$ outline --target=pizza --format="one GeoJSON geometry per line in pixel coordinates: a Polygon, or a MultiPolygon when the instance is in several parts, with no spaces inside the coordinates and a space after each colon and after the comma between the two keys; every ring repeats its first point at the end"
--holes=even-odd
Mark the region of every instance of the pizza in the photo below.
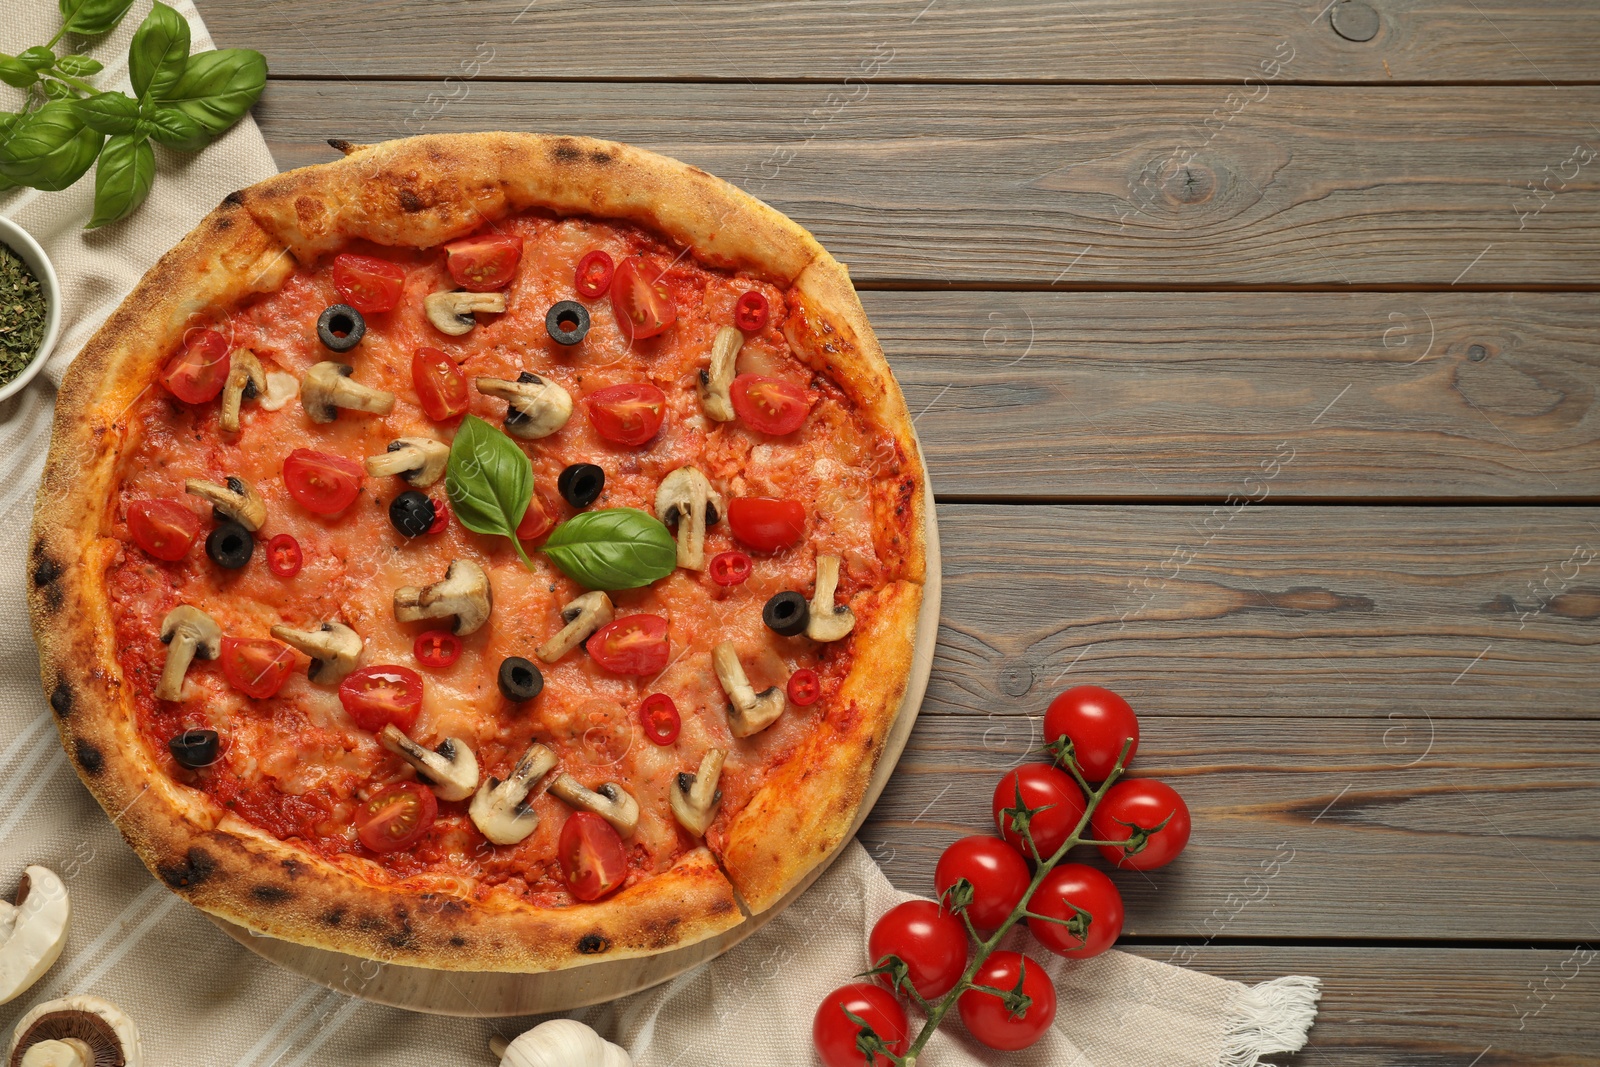
{"type": "Polygon", "coordinates": [[[266,935],[381,960],[430,968],[530,972],[659,953],[728,931],[774,905],[845,839],[907,689],[926,566],[925,476],[904,402],[844,269],[798,224],[702,170],[629,146],[585,138],[493,133],[346,145],[342,160],[286,173],[231,195],[153,268],[73,363],[63,384],[35,519],[29,594],[45,693],[76,771],[156,877],[202,909],[266,935]]]}

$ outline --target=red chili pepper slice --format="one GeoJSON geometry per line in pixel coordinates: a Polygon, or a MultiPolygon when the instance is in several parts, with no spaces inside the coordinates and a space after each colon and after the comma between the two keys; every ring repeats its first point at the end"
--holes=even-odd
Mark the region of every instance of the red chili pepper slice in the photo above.
{"type": "Polygon", "coordinates": [[[267,546],[267,563],[273,574],[285,578],[293,577],[300,572],[303,564],[303,552],[297,540],[290,534],[278,534],[270,539],[267,546]]]}
{"type": "Polygon", "coordinates": [[[820,678],[814,670],[807,668],[800,668],[791,674],[786,687],[788,697],[797,706],[808,706],[816,702],[820,696],[820,678]]]}
{"type": "Polygon", "coordinates": [[[462,644],[457,636],[447,630],[431,630],[419,634],[414,641],[413,650],[416,659],[425,666],[432,668],[445,668],[455,663],[461,654],[462,644]]]}
{"type": "Polygon", "coordinates": [[[681,718],[674,701],[664,693],[653,693],[645,698],[640,709],[641,722],[646,736],[654,743],[660,746],[671,745],[680,734],[681,718]]]}
{"type": "Polygon", "coordinates": [[[750,556],[744,552],[735,550],[720,553],[713,557],[709,565],[709,573],[714,582],[723,586],[731,586],[739,584],[748,579],[752,572],[752,561],[750,556]]]}
{"type": "Polygon", "coordinates": [[[430,535],[440,534],[449,526],[451,515],[448,500],[444,495],[430,498],[435,510],[435,518],[426,533],[430,535]]]}
{"type": "Polygon", "coordinates": [[[734,318],[735,324],[740,330],[747,332],[757,332],[767,325],[770,315],[769,303],[766,297],[758,291],[745,291],[736,301],[734,318]]]}
{"type": "Polygon", "coordinates": [[[609,291],[614,272],[614,262],[611,256],[603,250],[596,249],[588,252],[580,259],[575,272],[575,288],[579,295],[590,300],[597,299],[609,291]]]}

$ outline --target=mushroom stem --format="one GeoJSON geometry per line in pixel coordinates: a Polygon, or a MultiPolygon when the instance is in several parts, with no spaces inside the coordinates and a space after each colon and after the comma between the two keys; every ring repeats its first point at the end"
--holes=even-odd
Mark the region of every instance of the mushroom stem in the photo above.
{"type": "Polygon", "coordinates": [[[718,678],[730,702],[728,713],[731,731],[735,737],[744,738],[760,732],[772,724],[787,707],[784,690],[775,685],[757,694],[748,680],[733,643],[725,641],[717,645],[713,652],[713,665],[718,678]]]}
{"type": "Polygon", "coordinates": [[[471,331],[477,323],[475,312],[501,313],[506,310],[505,295],[500,292],[445,291],[431,294],[424,298],[424,312],[431,324],[441,332],[451,336],[462,336],[471,331]]]}
{"type": "Polygon", "coordinates": [[[260,362],[250,349],[240,348],[232,351],[229,374],[224,387],[218,421],[220,428],[227,433],[237,433],[240,425],[240,407],[243,400],[260,398],[267,392],[267,380],[260,362]]]}
{"type": "Polygon", "coordinates": [[[306,371],[301,390],[302,407],[313,422],[326,423],[335,421],[340,408],[375,414],[386,414],[393,408],[395,397],[393,393],[372,388],[353,381],[350,377],[354,370],[351,366],[331,361],[323,361],[306,371]]]}
{"type": "Polygon", "coordinates": [[[564,605],[561,616],[566,625],[536,650],[537,657],[547,663],[554,663],[601,627],[613,620],[613,605],[604,591],[594,591],[582,595],[564,605]]]}
{"type": "Polygon", "coordinates": [[[267,520],[267,511],[265,503],[253,486],[243,479],[228,475],[225,486],[195,478],[185,479],[185,489],[187,493],[197,496],[211,504],[216,514],[239,523],[252,533],[258,532],[267,520]]]}
{"type": "Polygon", "coordinates": [[[457,559],[451,561],[442,580],[425,587],[403,586],[394,592],[394,614],[397,621],[408,622],[455,617],[452,632],[458,636],[466,636],[478,630],[488,619],[492,610],[492,590],[486,573],[480,565],[471,560],[457,559]]]}
{"type": "Polygon", "coordinates": [[[29,1047],[22,1057],[19,1067],[94,1067],[95,1061],[94,1052],[86,1042],[75,1038],[64,1038],[42,1041],[29,1047]]]}
{"type": "Polygon", "coordinates": [[[336,685],[354,670],[364,646],[362,639],[353,629],[339,622],[326,622],[311,631],[300,631],[281,624],[273,625],[270,630],[271,635],[312,658],[308,673],[308,680],[321,685],[336,685]]]}
{"type": "Polygon", "coordinates": [[[196,657],[208,660],[215,659],[220,653],[221,629],[209,615],[187,604],[180,604],[163,619],[160,635],[162,641],[169,646],[166,660],[154,694],[158,700],[181,701],[187,670],[196,657]]]}
{"type": "Polygon", "coordinates": [[[569,774],[563,773],[550,785],[550,792],[569,805],[600,815],[623,836],[631,835],[637,828],[640,806],[632,796],[615,783],[604,783],[596,790],[590,790],[569,774]]]}
{"type": "Polygon", "coordinates": [[[446,472],[451,446],[441,441],[419,437],[402,437],[391,442],[384,453],[368,457],[365,461],[366,472],[373,477],[396,475],[411,485],[420,488],[431,486],[446,472]]]}
{"type": "Polygon", "coordinates": [[[531,744],[504,781],[490,776],[478,789],[468,810],[472,820],[490,841],[498,845],[516,844],[530,835],[538,827],[539,817],[527,801],[533,789],[558,763],[554,753],[543,744],[531,744]]]}
{"type": "Polygon", "coordinates": [[[479,784],[479,767],[473,750],[461,739],[447,738],[431,751],[415,742],[391,723],[384,726],[377,738],[383,746],[409,763],[431,786],[439,798],[448,801],[464,800],[473,795],[479,784]]]}
{"type": "Polygon", "coordinates": [[[683,826],[696,836],[703,836],[715,817],[722,796],[717,787],[727,752],[721,749],[711,749],[703,756],[696,773],[680,772],[669,796],[669,803],[674,815],[683,826]]]}
{"type": "Polygon", "coordinates": [[[699,391],[702,405],[707,415],[719,422],[734,421],[736,414],[732,406],[729,390],[735,375],[736,360],[744,339],[743,333],[735,327],[725,326],[715,335],[709,366],[699,372],[699,391]]]}
{"type": "Polygon", "coordinates": [[[683,466],[668,474],[658,489],[655,502],[657,516],[664,524],[677,526],[677,566],[700,571],[705,565],[704,543],[706,527],[718,520],[724,503],[703,473],[693,466],[683,466]]]}
{"type": "Polygon", "coordinates": [[[810,639],[821,642],[837,641],[848,635],[854,627],[855,618],[849,606],[835,604],[834,599],[841,561],[837,555],[819,555],[816,562],[817,566],[815,591],[809,606],[806,633],[810,639]]]}

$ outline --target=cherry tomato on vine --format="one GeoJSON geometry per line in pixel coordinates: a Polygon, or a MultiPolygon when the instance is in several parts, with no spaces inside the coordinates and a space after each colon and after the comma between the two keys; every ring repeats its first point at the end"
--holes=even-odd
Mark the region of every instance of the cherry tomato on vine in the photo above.
{"type": "Polygon", "coordinates": [[[1028,910],[1048,918],[1026,920],[1034,937],[1048,949],[1064,957],[1081,959],[1096,956],[1112,947],[1121,932],[1124,920],[1123,901],[1113,882],[1102,871],[1082,864],[1062,863],[1046,875],[1030,900],[1028,910]],[[1087,913],[1085,930],[1085,917],[1079,915],[1077,909],[1087,913]],[[1058,919],[1066,922],[1053,922],[1048,919],[1058,919]]]}
{"type": "Polygon", "coordinates": [[[602,438],[614,443],[635,446],[647,443],[659,433],[666,411],[666,397],[661,389],[649,383],[625,383],[604,388],[587,395],[584,399],[591,423],[602,438]]]}
{"type": "Polygon", "coordinates": [[[1128,703],[1116,693],[1098,686],[1084,685],[1072,688],[1057,696],[1048,707],[1044,722],[1045,740],[1050,744],[1065,736],[1072,742],[1075,758],[1085,778],[1092,782],[1103,782],[1112,772],[1124,743],[1131,741],[1126,762],[1131,763],[1138,746],[1139,731],[1137,718],[1128,703]]]}
{"type": "Polygon", "coordinates": [[[594,901],[610,894],[622,885],[628,874],[627,854],[617,831],[599,815],[586,811],[577,811],[569,815],[559,837],[558,854],[570,893],[580,901],[594,901]]]}
{"type": "Polygon", "coordinates": [[[757,551],[774,552],[790,546],[803,535],[805,527],[805,511],[803,505],[797,500],[754,497],[735,497],[728,502],[727,519],[734,537],[757,551]]]}
{"type": "Polygon", "coordinates": [[[447,630],[429,630],[417,635],[413,645],[413,652],[416,659],[425,666],[436,669],[450,666],[458,660],[462,649],[462,644],[459,637],[447,630]]]}
{"type": "Polygon", "coordinates": [[[610,288],[614,273],[614,262],[611,256],[603,250],[595,249],[588,252],[579,260],[575,272],[575,288],[578,294],[588,300],[597,299],[605,294],[610,288]]]}
{"type": "Polygon", "coordinates": [[[1006,841],[1026,857],[1032,858],[1022,837],[1012,827],[1011,816],[1004,814],[1006,809],[1017,809],[1019,789],[1022,804],[1028,808],[1044,808],[1031,817],[1030,830],[1041,859],[1048,859],[1071,835],[1085,811],[1086,803],[1080,788],[1068,774],[1058,768],[1045,764],[1025,764],[1006,774],[997,785],[992,801],[992,813],[998,830],[1006,841]]]}
{"type": "Polygon", "coordinates": [[[613,673],[639,676],[656,674],[667,667],[670,653],[667,619],[651,614],[635,614],[616,619],[599,630],[586,641],[585,648],[600,666],[613,673]]]}
{"type": "Polygon", "coordinates": [[[769,302],[763,294],[757,291],[751,290],[743,293],[736,301],[734,312],[734,324],[743,332],[756,332],[764,328],[769,320],[770,314],[769,302]]]}
{"type": "Polygon", "coordinates": [[[811,400],[802,388],[780,379],[751,374],[741,374],[736,377],[730,386],[730,398],[736,414],[744,424],[762,433],[779,436],[794,432],[802,426],[810,409],[811,400]]]}
{"type": "Polygon", "coordinates": [[[355,815],[357,834],[363,845],[375,852],[385,853],[407,849],[423,837],[436,819],[438,808],[437,799],[431,789],[414,782],[404,782],[388,786],[359,805],[355,815]]]}
{"type": "Polygon", "coordinates": [[[813,1025],[813,1042],[821,1060],[828,1067],[892,1067],[891,1061],[881,1054],[875,1054],[869,1064],[856,1043],[862,1028],[845,1013],[853,1014],[870,1026],[893,1055],[903,1055],[908,1047],[908,1022],[904,1010],[894,996],[880,986],[867,983],[854,983],[840,988],[827,995],[818,1008],[813,1025]]]}
{"type": "Polygon", "coordinates": [[[444,246],[447,257],[447,269],[453,281],[463,289],[481,292],[505,288],[515,277],[522,253],[522,240],[514,235],[490,233],[451,242],[444,246]]]}
{"type": "Polygon", "coordinates": [[[398,264],[376,257],[347,253],[334,257],[332,277],[334,287],[346,304],[365,314],[388,312],[397,306],[403,293],[406,273],[398,264]]]}
{"type": "Polygon", "coordinates": [[[127,512],[129,531],[136,544],[146,552],[158,559],[170,562],[182,559],[194,544],[201,527],[200,519],[187,507],[173,500],[152,498],[138,500],[129,505],[127,512]]]}
{"type": "Polygon", "coordinates": [[[178,400],[191,404],[205,403],[216,397],[222,390],[231,369],[231,347],[227,338],[214,330],[191,330],[185,336],[182,348],[165,365],[159,376],[161,382],[178,400]]]}
{"type": "Polygon", "coordinates": [[[285,533],[276,535],[268,542],[266,554],[267,565],[274,575],[285,578],[291,578],[299,573],[303,564],[303,552],[297,540],[291,535],[285,533]]]}
{"type": "Polygon", "coordinates": [[[396,665],[374,665],[361,668],[344,678],[338,688],[338,696],[346,711],[361,729],[376,733],[389,723],[408,733],[414,726],[419,716],[423,693],[423,679],[416,671],[396,665]]]}
{"type": "Polygon", "coordinates": [[[1029,1048],[1047,1032],[1056,1014],[1057,1000],[1053,983],[1045,969],[1037,961],[1012,951],[996,951],[986,960],[973,977],[976,984],[1009,991],[1016,988],[1021,978],[1021,991],[1031,1002],[1022,1013],[1014,1013],[998,995],[974,989],[965,992],[958,998],[957,1005],[963,1023],[978,1041],[996,1050],[1013,1051],[1029,1048]]]}
{"type": "Polygon", "coordinates": [[[752,573],[752,561],[748,554],[737,550],[719,553],[710,560],[708,571],[713,581],[720,586],[733,586],[746,581],[752,573]]]}
{"type": "Polygon", "coordinates": [[[413,386],[420,405],[427,416],[434,421],[448,420],[465,412],[470,404],[470,395],[466,378],[454,360],[441,350],[433,347],[425,346],[416,349],[412,361],[413,386]]]}
{"type": "Polygon", "coordinates": [[[671,697],[659,692],[648,695],[640,706],[640,717],[645,735],[654,744],[664,746],[672,744],[679,736],[681,725],[680,713],[671,697]]]}
{"type": "Polygon", "coordinates": [[[276,641],[263,639],[241,639],[225,636],[221,642],[221,664],[224,676],[234,688],[255,699],[265,699],[276,695],[286,680],[294,664],[294,657],[288,647],[276,641]]]}
{"type": "Polygon", "coordinates": [[[938,897],[944,902],[947,890],[964,878],[973,888],[973,899],[966,909],[968,915],[978,931],[994,931],[1005,921],[1020,902],[1031,880],[1027,864],[1019,852],[1001,840],[986,836],[970,836],[956,841],[945,850],[936,865],[935,886],[938,897]]]}
{"type": "Polygon", "coordinates": [[[786,685],[788,699],[798,706],[808,706],[816,702],[820,696],[820,681],[816,672],[808,668],[799,668],[791,674],[786,685]]]}
{"type": "Polygon", "coordinates": [[[1167,865],[1183,851],[1191,834],[1191,817],[1186,804],[1176,791],[1164,783],[1149,779],[1130,779],[1117,782],[1106,792],[1091,818],[1091,830],[1096,839],[1107,841],[1127,841],[1124,845],[1100,847],[1100,853],[1109,861],[1124,869],[1151,870],[1167,865]]]}
{"type": "Polygon", "coordinates": [[[348,507],[359,496],[363,467],[340,456],[301,448],[292,451],[283,462],[283,477],[288,494],[300,505],[317,514],[334,515],[348,507]]]}
{"type": "Polygon", "coordinates": [[[611,296],[614,315],[624,336],[631,340],[641,340],[659,335],[675,322],[677,312],[669,290],[657,271],[637,257],[629,257],[616,267],[611,286],[611,296]]]}
{"type": "MultiPolygon", "coordinates": [[[[869,939],[869,959],[873,966],[881,964],[885,956],[894,955],[907,964],[910,985],[926,1000],[934,1000],[954,989],[968,963],[968,937],[963,923],[933,901],[911,899],[891,909],[875,923],[869,939]]],[[[880,974],[878,981],[889,987],[891,979],[880,974]]]]}

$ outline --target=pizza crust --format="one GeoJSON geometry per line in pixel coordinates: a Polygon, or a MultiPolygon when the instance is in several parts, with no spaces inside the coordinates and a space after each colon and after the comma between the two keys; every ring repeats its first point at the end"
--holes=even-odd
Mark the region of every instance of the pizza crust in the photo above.
{"type": "Polygon", "coordinates": [[[842,841],[864,794],[905,689],[926,560],[922,466],[905,405],[845,271],[803,228],[761,202],[693,167],[628,146],[583,138],[499,133],[419,137],[356,150],[342,160],[281,175],[230,196],[154,266],[71,365],[57,397],[52,443],[38,497],[29,574],[29,601],[44,686],[64,746],[80,776],[154,875],[203,910],[267,935],[377,960],[446,970],[545,971],[685,947],[744,923],[726,869],[756,912],[768,907],[842,841]],[[840,383],[872,423],[895,436],[898,480],[878,503],[880,548],[902,559],[897,582],[858,598],[853,666],[824,733],[812,737],[730,824],[723,866],[704,847],[685,854],[671,869],[598,903],[539,910],[491,893],[486,901],[362,882],[344,869],[242,823],[160,771],[137,732],[117,659],[105,577],[121,548],[105,531],[120,458],[128,440],[125,416],[186,330],[213,324],[212,309],[280,286],[297,269],[353,239],[431,247],[518,211],[540,208],[635,221],[689,247],[700,261],[793,286],[791,342],[805,360],[840,383]],[[778,799],[786,787],[807,801],[786,811],[778,799]]]}

